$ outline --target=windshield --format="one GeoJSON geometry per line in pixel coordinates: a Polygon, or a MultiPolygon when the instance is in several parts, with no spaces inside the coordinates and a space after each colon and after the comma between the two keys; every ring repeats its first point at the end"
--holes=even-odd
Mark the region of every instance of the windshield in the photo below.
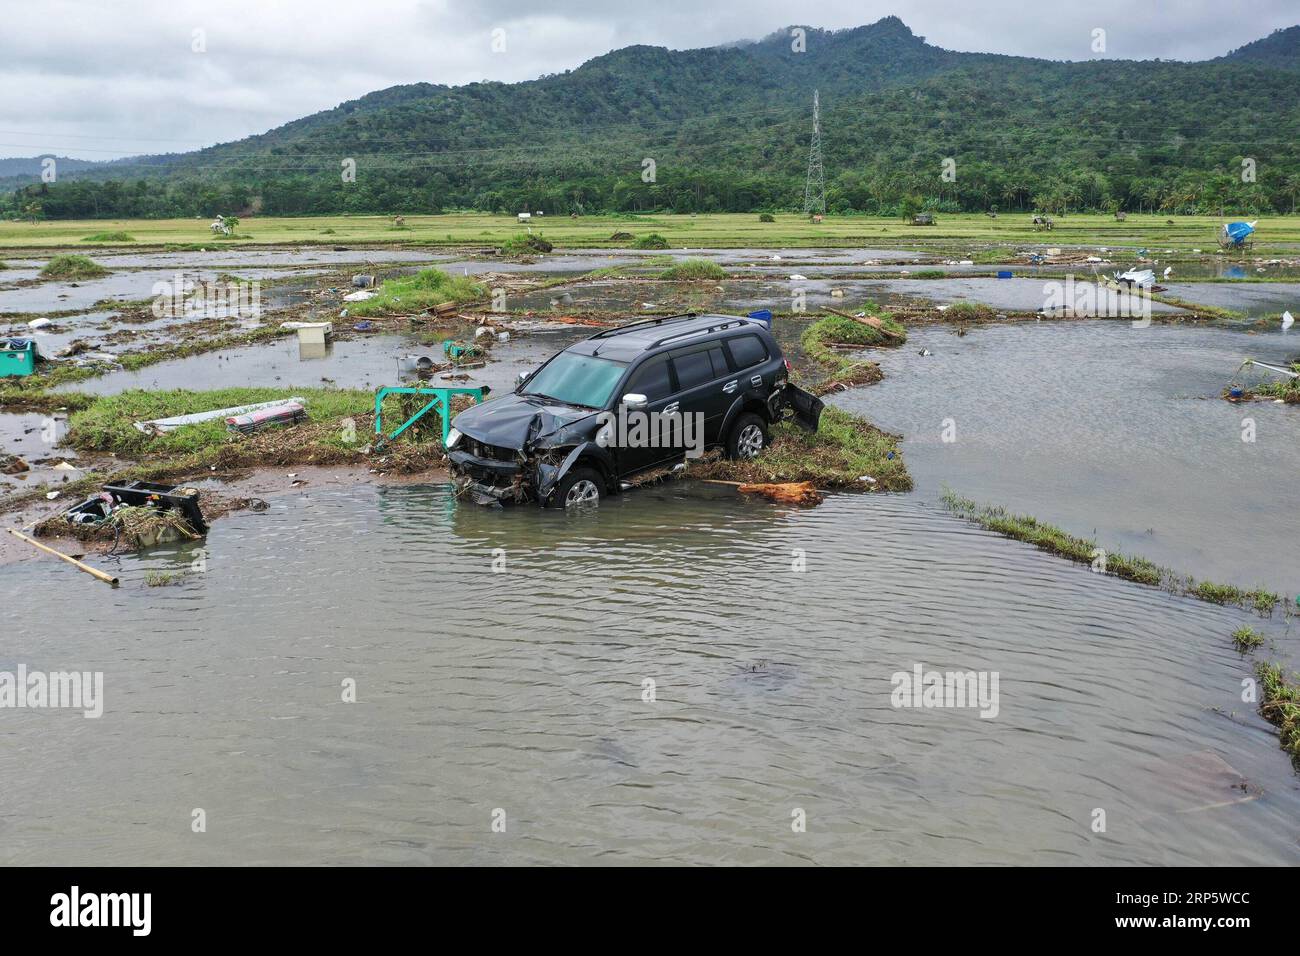
{"type": "Polygon", "coordinates": [[[625,369],[625,363],[566,352],[557,356],[526,382],[521,390],[522,394],[547,397],[563,403],[594,408],[603,408],[625,369]]]}

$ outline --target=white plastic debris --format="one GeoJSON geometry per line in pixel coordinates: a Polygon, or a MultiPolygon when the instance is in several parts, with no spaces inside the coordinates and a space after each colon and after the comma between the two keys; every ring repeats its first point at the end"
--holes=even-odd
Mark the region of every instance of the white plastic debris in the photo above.
{"type": "Polygon", "coordinates": [[[492,334],[492,330],[487,326],[478,326],[475,331],[475,338],[479,338],[483,336],[492,334]]]}
{"type": "Polygon", "coordinates": [[[793,274],[789,277],[791,281],[807,281],[807,277],[800,274],[793,274]]]}
{"type": "Polygon", "coordinates": [[[352,302],[357,302],[366,301],[375,297],[378,293],[368,290],[363,289],[348,294],[343,297],[343,301],[352,302]]]}
{"type": "Polygon", "coordinates": [[[32,320],[28,322],[28,327],[34,330],[46,327],[52,324],[52,321],[48,318],[43,317],[32,320]]]}
{"type": "Polygon", "coordinates": [[[1283,312],[1281,326],[1283,331],[1287,330],[1294,324],[1294,319],[1289,310],[1283,312]]]}
{"type": "Polygon", "coordinates": [[[47,493],[45,497],[49,500],[54,500],[60,496],[60,492],[56,491],[52,491],[47,493]]]}

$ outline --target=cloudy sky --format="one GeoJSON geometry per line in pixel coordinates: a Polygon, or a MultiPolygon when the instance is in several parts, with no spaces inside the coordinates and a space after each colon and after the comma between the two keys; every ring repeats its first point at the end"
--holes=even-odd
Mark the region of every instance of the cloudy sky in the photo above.
{"type": "Polygon", "coordinates": [[[7,0],[0,15],[0,157],[54,153],[92,159],[192,149],[249,135],[383,87],[418,81],[458,84],[485,79],[511,82],[571,68],[610,49],[638,43],[682,49],[757,38],[794,22],[836,30],[897,14],[920,36],[949,49],[1075,59],[1091,58],[1092,30],[1106,29],[1108,58],[1206,59],[1300,21],[1296,0],[1054,0],[1029,5],[1021,0],[822,0],[816,3],[775,0],[325,0],[7,0]],[[493,30],[503,30],[505,51],[493,51],[493,30]]]}

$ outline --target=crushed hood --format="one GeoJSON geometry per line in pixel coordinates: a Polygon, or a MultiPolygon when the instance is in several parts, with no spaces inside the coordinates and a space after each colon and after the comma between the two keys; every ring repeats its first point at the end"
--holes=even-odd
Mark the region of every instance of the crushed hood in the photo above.
{"type": "Polygon", "coordinates": [[[528,442],[543,439],[578,421],[598,414],[590,409],[574,407],[518,394],[511,394],[485,401],[467,408],[453,419],[452,426],[471,438],[488,445],[523,451],[528,442]]]}

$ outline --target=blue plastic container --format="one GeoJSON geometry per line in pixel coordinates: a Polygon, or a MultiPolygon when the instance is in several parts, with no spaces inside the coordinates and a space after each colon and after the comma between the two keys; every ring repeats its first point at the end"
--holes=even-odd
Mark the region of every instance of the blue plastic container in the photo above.
{"type": "Polygon", "coordinates": [[[772,312],[768,309],[764,309],[748,313],[748,317],[761,322],[770,330],[772,322],[772,312]]]}
{"type": "Polygon", "coordinates": [[[997,276],[998,279],[1009,279],[1013,277],[1013,273],[1010,271],[998,271],[997,276]]]}

